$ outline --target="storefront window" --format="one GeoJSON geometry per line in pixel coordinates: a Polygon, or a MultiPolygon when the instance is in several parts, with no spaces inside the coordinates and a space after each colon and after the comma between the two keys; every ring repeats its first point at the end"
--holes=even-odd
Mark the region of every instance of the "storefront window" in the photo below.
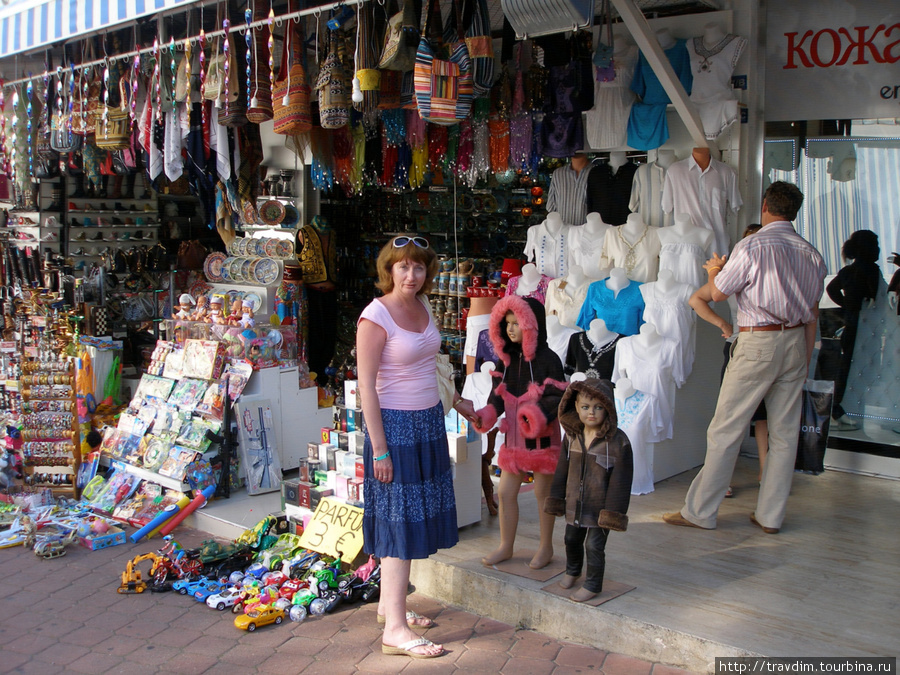
{"type": "Polygon", "coordinates": [[[878,236],[880,254],[876,262],[880,272],[875,300],[863,302],[856,324],[856,338],[849,346],[846,334],[853,329],[855,314],[841,309],[826,294],[822,301],[820,326],[822,342],[816,369],[816,379],[839,380],[841,367],[848,368],[845,392],[836,391],[836,414],[846,414],[844,425],[832,421],[831,436],[838,446],[866,452],[866,443],[877,452],[876,446],[900,447],[900,398],[897,394],[900,377],[900,322],[895,295],[889,296],[888,285],[898,268],[894,263],[892,253],[900,249],[900,138],[850,137],[837,138],[810,138],[799,152],[796,139],[777,139],[765,142],[765,174],[769,181],[784,180],[799,184],[805,195],[804,205],[796,223],[798,229],[824,256],[828,269],[827,285],[849,261],[842,259],[842,247],[853,232],[869,229],[878,236]]]}

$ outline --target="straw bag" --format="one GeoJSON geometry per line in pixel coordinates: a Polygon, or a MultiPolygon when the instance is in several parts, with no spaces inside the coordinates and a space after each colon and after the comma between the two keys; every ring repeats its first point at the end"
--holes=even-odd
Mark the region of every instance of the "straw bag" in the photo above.
{"type": "Polygon", "coordinates": [[[403,71],[412,70],[415,64],[416,51],[418,42],[418,34],[415,17],[415,13],[412,0],[400,0],[402,9],[389,19],[384,42],[384,46],[377,67],[384,70],[390,70],[403,71]]]}
{"type": "Polygon", "coordinates": [[[220,48],[220,38],[217,37],[208,63],[204,81],[203,96],[206,100],[217,101],[222,95],[224,91],[224,74],[225,54],[220,48]]]}
{"type": "MultiPolygon", "coordinates": [[[[254,38],[252,46],[252,74],[250,82],[250,99],[247,114],[248,121],[255,124],[260,124],[273,118],[272,86],[267,61],[269,55],[267,41],[263,31],[254,31],[254,38]]],[[[263,3],[255,3],[253,20],[263,20],[266,16],[265,7],[263,3]]],[[[274,32],[274,25],[269,27],[270,31],[274,32]]]]}
{"type": "Polygon", "coordinates": [[[118,108],[108,108],[106,122],[103,122],[103,107],[95,111],[96,122],[95,143],[98,148],[106,150],[122,150],[130,147],[131,141],[132,124],[129,113],[118,108]]]}
{"type": "MultiPolygon", "coordinates": [[[[440,36],[440,10],[434,0],[428,0],[427,9],[423,11],[422,29],[414,70],[414,88],[416,103],[421,117],[430,122],[446,126],[453,125],[466,118],[470,113],[473,97],[473,85],[471,63],[466,45],[462,37],[449,46],[450,56],[445,60],[436,57],[436,51],[427,32],[428,22],[432,21],[436,33],[440,36]]],[[[453,9],[456,13],[456,26],[462,26],[458,4],[454,0],[453,9]]]]}
{"type": "Polygon", "coordinates": [[[304,41],[299,28],[288,23],[279,75],[281,79],[276,80],[272,95],[274,132],[284,135],[294,135],[308,132],[312,126],[310,103],[311,91],[303,61],[303,49],[304,41]]]}

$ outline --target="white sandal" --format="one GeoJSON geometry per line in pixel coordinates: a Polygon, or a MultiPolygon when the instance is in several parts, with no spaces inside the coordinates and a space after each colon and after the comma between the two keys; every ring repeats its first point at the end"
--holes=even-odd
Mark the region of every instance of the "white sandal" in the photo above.
{"type": "MultiPolygon", "coordinates": [[[[423,616],[412,610],[408,610],[406,613],[407,624],[411,627],[416,628],[424,628],[426,629],[434,627],[436,625],[433,620],[428,617],[423,616]],[[425,619],[429,622],[426,624],[415,623],[416,620],[420,620],[425,619]]],[[[386,617],[382,614],[376,614],[378,624],[384,625],[386,621],[386,617]]]]}

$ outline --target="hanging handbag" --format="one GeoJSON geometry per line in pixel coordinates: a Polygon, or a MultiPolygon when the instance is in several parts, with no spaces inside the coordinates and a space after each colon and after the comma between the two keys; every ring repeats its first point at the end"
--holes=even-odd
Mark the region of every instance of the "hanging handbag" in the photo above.
{"type": "MultiPolygon", "coordinates": [[[[252,44],[252,73],[250,81],[250,99],[247,114],[248,121],[255,124],[259,124],[272,119],[274,114],[272,96],[272,86],[268,64],[268,59],[275,56],[269,54],[267,41],[264,32],[256,30],[252,44]]],[[[265,19],[266,15],[264,3],[256,2],[254,8],[253,19],[257,21],[265,19]]],[[[268,27],[274,49],[274,23],[268,27]]]]}
{"type": "Polygon", "coordinates": [[[48,179],[56,177],[59,173],[59,155],[51,146],[50,112],[50,108],[45,99],[41,99],[37,102],[40,107],[39,120],[37,131],[35,147],[35,154],[33,166],[35,179],[48,179]]]}
{"type": "Polygon", "coordinates": [[[465,42],[472,62],[473,84],[473,93],[475,97],[486,96],[490,91],[493,84],[495,72],[495,57],[490,25],[490,16],[486,0],[473,0],[475,4],[471,23],[466,32],[465,42]]]}
{"type": "Polygon", "coordinates": [[[221,39],[217,37],[211,51],[204,80],[203,96],[206,100],[217,101],[223,95],[224,89],[225,55],[220,46],[221,39]]]}
{"type": "MultiPolygon", "coordinates": [[[[228,60],[229,68],[228,73],[227,92],[223,93],[222,99],[219,103],[218,120],[221,125],[228,127],[240,127],[246,125],[248,121],[246,114],[247,110],[245,69],[238,70],[237,47],[230,33],[225,37],[228,48],[228,60]]],[[[241,41],[241,47],[245,48],[245,44],[241,41]]]]}
{"type": "Polygon", "coordinates": [[[311,90],[307,78],[304,62],[305,49],[303,36],[300,32],[302,19],[297,21],[300,26],[294,26],[289,22],[286,32],[279,77],[272,91],[272,100],[274,132],[284,135],[294,135],[308,132],[312,127],[312,119],[310,107],[311,90]]]}
{"type": "Polygon", "coordinates": [[[408,71],[414,68],[419,37],[416,24],[415,13],[412,0],[400,0],[402,9],[389,19],[385,37],[384,45],[377,67],[384,70],[408,71]]]}
{"type": "MultiPolygon", "coordinates": [[[[453,125],[466,118],[470,114],[473,97],[473,88],[471,62],[463,37],[458,34],[458,41],[447,46],[450,54],[448,59],[437,58],[435,48],[428,33],[428,24],[430,20],[437,35],[441,35],[440,22],[440,9],[434,0],[428,0],[427,8],[423,10],[421,34],[414,70],[414,93],[420,116],[427,121],[445,126],[453,125]]],[[[458,3],[454,0],[452,4],[456,15],[457,27],[461,26],[458,3]]]]}
{"type": "Polygon", "coordinates": [[[350,83],[339,57],[336,31],[329,31],[329,49],[325,60],[321,65],[315,88],[318,93],[320,124],[323,129],[336,129],[348,125],[349,116],[350,83]]]}
{"type": "MultiPolygon", "coordinates": [[[[593,64],[602,72],[607,72],[612,69],[614,78],[614,64],[613,60],[614,46],[614,38],[612,28],[610,0],[602,0],[601,9],[602,20],[606,28],[606,42],[598,40],[597,46],[593,54],[593,64]]],[[[601,27],[601,35],[603,31],[601,27]]]]}

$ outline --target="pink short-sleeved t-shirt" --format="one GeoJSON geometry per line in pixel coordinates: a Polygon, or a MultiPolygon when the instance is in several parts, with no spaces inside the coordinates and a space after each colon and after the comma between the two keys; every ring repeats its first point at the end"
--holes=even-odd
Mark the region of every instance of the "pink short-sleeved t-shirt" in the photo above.
{"type": "Polygon", "coordinates": [[[441,345],[440,335],[433,321],[429,321],[426,330],[420,333],[403,329],[396,324],[385,305],[377,297],[361,313],[360,320],[367,319],[383,328],[387,336],[376,381],[376,388],[381,409],[410,410],[421,410],[430,408],[439,403],[440,399],[436,376],[435,357],[441,345]]]}

